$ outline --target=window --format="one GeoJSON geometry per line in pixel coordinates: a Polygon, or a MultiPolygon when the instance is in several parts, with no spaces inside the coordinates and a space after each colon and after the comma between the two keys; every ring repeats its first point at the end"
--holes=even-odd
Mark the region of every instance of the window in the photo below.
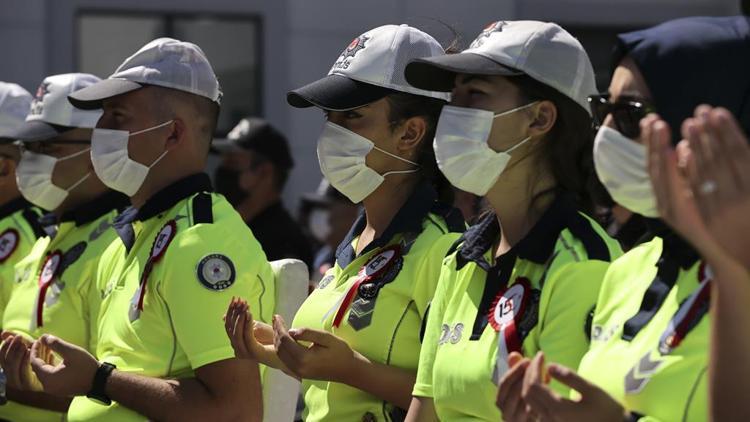
{"type": "Polygon", "coordinates": [[[77,30],[76,47],[78,71],[94,74],[103,78],[111,74],[122,61],[148,42],[159,37],[170,37],[195,43],[205,52],[213,67],[224,92],[217,130],[219,135],[225,135],[239,119],[249,115],[261,115],[261,40],[262,29],[260,17],[251,15],[237,16],[172,13],[117,11],[83,11],[79,12],[76,19],[77,30]]]}

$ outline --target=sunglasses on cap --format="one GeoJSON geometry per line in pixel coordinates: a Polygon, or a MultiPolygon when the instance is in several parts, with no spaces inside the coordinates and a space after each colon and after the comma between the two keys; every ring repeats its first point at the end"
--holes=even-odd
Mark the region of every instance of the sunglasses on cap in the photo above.
{"type": "Polygon", "coordinates": [[[601,126],[608,115],[612,115],[615,128],[626,137],[633,139],[639,138],[640,133],[640,120],[650,113],[657,111],[654,106],[645,100],[626,98],[621,98],[613,103],[609,101],[610,96],[607,92],[602,94],[594,95],[587,97],[592,111],[594,123],[597,129],[601,126]]]}

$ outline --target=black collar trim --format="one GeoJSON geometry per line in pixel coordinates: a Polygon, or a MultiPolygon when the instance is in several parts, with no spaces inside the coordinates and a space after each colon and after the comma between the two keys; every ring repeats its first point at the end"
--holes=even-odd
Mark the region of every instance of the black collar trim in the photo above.
{"type": "Polygon", "coordinates": [[[129,200],[124,194],[114,191],[109,191],[92,200],[80,205],[74,209],[63,213],[59,221],[62,222],[74,222],[78,227],[94,221],[113,210],[121,211],[129,204],[129,200]]]}
{"type": "Polygon", "coordinates": [[[171,208],[180,201],[194,194],[201,192],[209,192],[213,191],[210,179],[208,175],[204,173],[198,173],[181,179],[166,187],[155,194],[138,210],[137,215],[135,219],[143,221],[147,220],[171,208]]]}
{"type": "MultiPolygon", "coordinates": [[[[423,225],[423,220],[430,212],[437,200],[437,194],[432,186],[428,182],[424,182],[419,185],[393,218],[389,225],[383,233],[364,248],[360,255],[386,245],[396,234],[409,233],[421,233],[423,225]]],[[[336,250],[336,261],[340,268],[346,268],[357,256],[352,245],[353,239],[363,231],[366,225],[366,213],[362,210],[349,232],[336,250]]]]}
{"type": "Polygon", "coordinates": [[[0,207],[0,219],[3,219],[15,213],[16,212],[32,206],[29,202],[24,199],[24,198],[20,196],[1,206],[0,207]]]}

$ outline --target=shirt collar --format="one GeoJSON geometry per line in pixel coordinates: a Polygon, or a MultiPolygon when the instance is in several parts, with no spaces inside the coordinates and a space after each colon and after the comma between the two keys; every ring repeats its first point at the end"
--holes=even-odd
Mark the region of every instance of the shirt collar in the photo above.
{"type": "Polygon", "coordinates": [[[128,205],[128,198],[124,194],[114,191],[109,191],[92,200],[82,204],[71,210],[67,211],[61,215],[59,222],[74,222],[77,227],[94,221],[113,210],[122,210],[128,205]]]}
{"type": "MultiPolygon", "coordinates": [[[[422,182],[416,188],[412,194],[399,210],[381,236],[375,239],[362,250],[361,255],[375,249],[386,245],[395,235],[405,233],[418,233],[422,231],[422,222],[434,205],[437,198],[437,194],[432,186],[427,182],[422,182]]],[[[366,226],[366,215],[363,209],[347,235],[338,247],[336,253],[336,261],[340,268],[345,268],[357,257],[352,243],[355,237],[359,236],[366,226]]]]}
{"type": "Polygon", "coordinates": [[[18,211],[33,206],[22,197],[20,196],[1,206],[0,207],[0,220],[13,214],[18,211]]]}
{"type": "MultiPolygon", "coordinates": [[[[559,234],[566,226],[571,217],[576,216],[578,211],[571,197],[565,194],[559,194],[526,236],[510,249],[508,254],[517,256],[522,259],[529,260],[539,264],[545,263],[553,252],[559,234]]],[[[495,213],[488,213],[466,231],[462,237],[463,242],[458,250],[458,269],[462,267],[469,261],[474,262],[487,272],[492,266],[484,256],[493,246],[500,236],[501,229],[495,213]]]]}
{"type": "Polygon", "coordinates": [[[657,236],[661,238],[663,242],[662,255],[665,259],[674,260],[684,271],[693,266],[700,258],[699,254],[694,250],[692,246],[676,233],[667,226],[663,221],[656,219],[647,219],[646,224],[649,231],[653,236],[657,236]]]}
{"type": "Polygon", "coordinates": [[[181,179],[175,182],[154,194],[138,211],[135,219],[142,221],[147,220],[169,209],[182,200],[193,194],[208,191],[213,191],[209,176],[204,173],[197,173],[181,179]]]}

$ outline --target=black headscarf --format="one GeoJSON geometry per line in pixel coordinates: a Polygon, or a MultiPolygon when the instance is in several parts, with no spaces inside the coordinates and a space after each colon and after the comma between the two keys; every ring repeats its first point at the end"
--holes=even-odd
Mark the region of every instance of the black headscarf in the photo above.
{"type": "Polygon", "coordinates": [[[658,114],[671,126],[674,144],[681,139],[680,130],[682,122],[693,115],[695,108],[701,104],[725,107],[736,116],[746,133],[750,133],[750,18],[746,16],[727,17],[693,17],[674,20],[646,29],[618,35],[618,44],[615,54],[615,67],[626,54],[632,58],[643,75],[650,91],[658,114]]]}

